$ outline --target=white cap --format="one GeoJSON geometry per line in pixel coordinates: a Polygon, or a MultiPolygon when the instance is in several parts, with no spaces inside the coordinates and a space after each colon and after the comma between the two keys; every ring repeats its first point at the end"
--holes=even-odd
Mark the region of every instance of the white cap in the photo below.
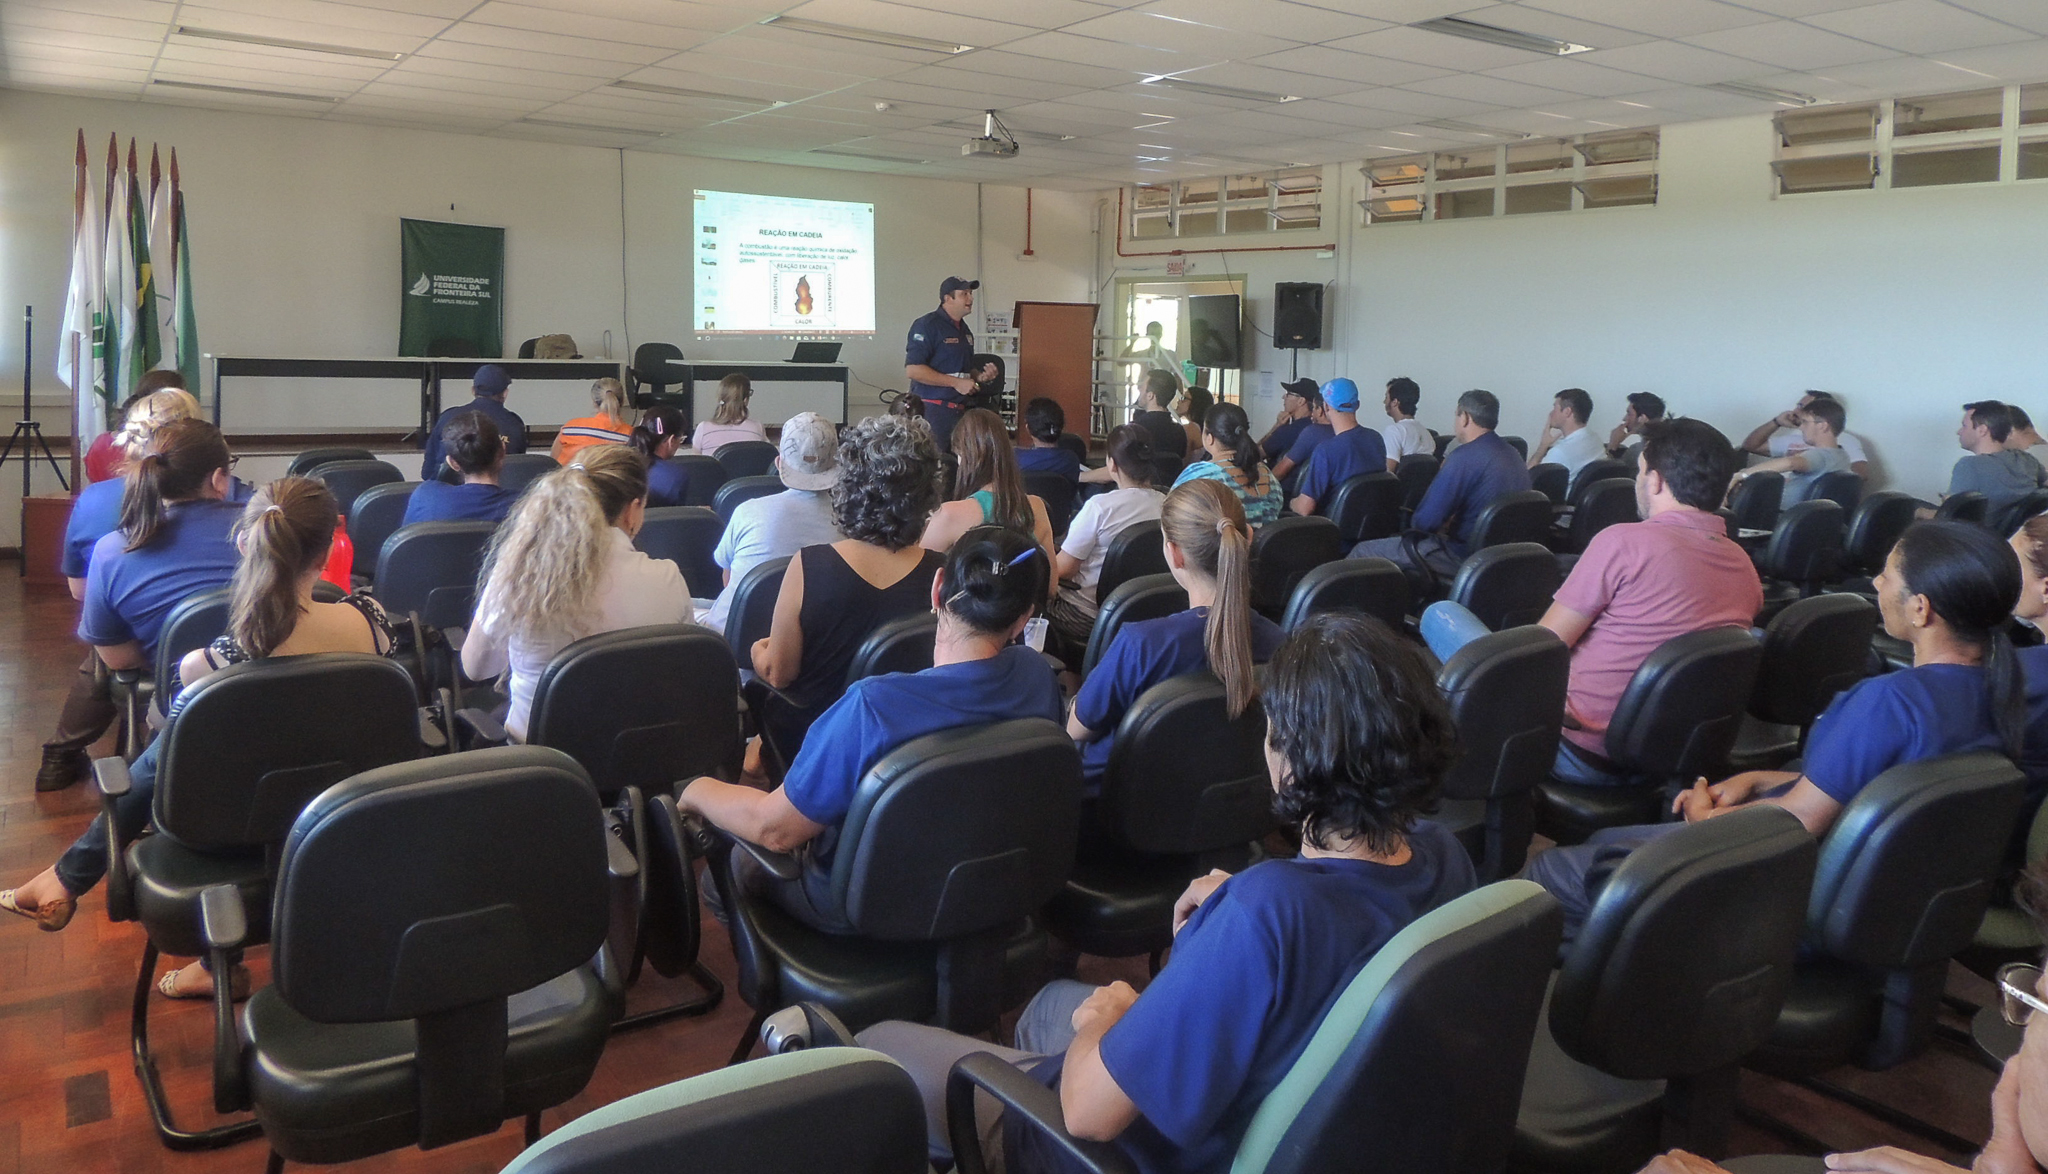
{"type": "Polygon", "coordinates": [[[785,421],[782,426],[779,447],[781,480],[790,488],[814,491],[828,489],[838,480],[840,472],[837,462],[837,432],[834,425],[816,412],[803,412],[785,421]]]}

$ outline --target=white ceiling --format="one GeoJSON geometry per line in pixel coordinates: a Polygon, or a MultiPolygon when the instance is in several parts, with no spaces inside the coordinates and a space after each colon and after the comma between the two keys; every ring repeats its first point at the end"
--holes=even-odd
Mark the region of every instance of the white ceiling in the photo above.
{"type": "Polygon", "coordinates": [[[1701,87],[1738,80],[1844,102],[2048,79],[2048,0],[1138,0],[810,0],[787,7],[760,0],[0,0],[0,86],[738,159],[1078,189],[1404,152],[1478,141],[1425,123],[1444,119],[1548,136],[1770,111],[1772,104],[1701,87]],[[1562,58],[1451,37],[1408,26],[1445,14],[1595,47],[1562,58]],[[956,56],[762,26],[774,14],[973,45],[956,56]],[[1024,140],[1017,159],[960,156],[988,106],[1024,140]],[[398,53],[396,61],[179,35],[179,27],[398,53]],[[1302,98],[1285,104],[1218,97],[1145,83],[1158,75],[1302,98]],[[618,80],[735,96],[728,101],[618,89],[618,80]]]}

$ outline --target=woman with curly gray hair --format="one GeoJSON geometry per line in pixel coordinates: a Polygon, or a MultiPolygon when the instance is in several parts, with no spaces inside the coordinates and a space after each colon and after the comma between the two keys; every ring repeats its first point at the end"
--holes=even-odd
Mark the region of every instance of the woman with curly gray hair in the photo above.
{"type": "Polygon", "coordinates": [[[883,416],[864,420],[844,430],[838,452],[840,476],[832,491],[833,510],[842,541],[804,548],[788,563],[768,635],[755,643],[750,656],[754,672],[782,695],[770,697],[761,716],[765,733],[784,762],[792,761],[812,720],[841,696],[853,658],[863,640],[882,622],[929,609],[931,584],[944,556],[918,546],[928,518],[938,506],[938,451],[928,425],[921,419],[883,416]]]}

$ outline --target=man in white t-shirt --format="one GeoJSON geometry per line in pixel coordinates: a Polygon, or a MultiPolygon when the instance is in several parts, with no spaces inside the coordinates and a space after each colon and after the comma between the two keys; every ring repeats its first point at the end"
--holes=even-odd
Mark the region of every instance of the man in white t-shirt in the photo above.
{"type": "MultiPolygon", "coordinates": [[[[1799,430],[1798,413],[1816,400],[1835,400],[1833,394],[1823,391],[1807,391],[1794,409],[1783,412],[1755,428],[1744,441],[1742,447],[1747,451],[1774,459],[1791,455],[1809,446],[1799,430]]],[[[1860,439],[1851,433],[1844,432],[1835,438],[1849,461],[1849,470],[1861,477],[1869,477],[1866,452],[1860,439]]]]}
{"type": "Polygon", "coordinates": [[[1556,394],[1539,442],[1526,459],[1530,469],[1546,462],[1566,467],[1568,478],[1575,478],[1582,467],[1590,461],[1605,456],[1605,447],[1586,425],[1593,411],[1591,396],[1581,388],[1567,388],[1556,394]]]}
{"type": "Polygon", "coordinates": [[[714,560],[726,571],[722,592],[699,617],[702,624],[723,632],[737,584],[759,563],[796,554],[802,547],[836,542],[842,537],[836,524],[830,493],[839,476],[836,428],[816,412],[803,412],[783,423],[776,467],[786,488],[781,492],[741,503],[736,507],[714,551],[714,560]]]}
{"type": "Polygon", "coordinates": [[[1386,463],[1389,472],[1395,471],[1404,456],[1416,454],[1434,455],[1436,438],[1414,418],[1419,405],[1419,385],[1409,377],[1397,377],[1388,381],[1383,406],[1391,422],[1380,429],[1386,453],[1386,463]]]}
{"type": "Polygon", "coordinates": [[[1111,471],[1117,488],[1087,498],[1074,518],[1053,562],[1059,590],[1046,609],[1056,643],[1047,648],[1077,669],[1100,607],[1097,590],[1108,550],[1116,536],[1133,525],[1160,519],[1165,495],[1151,485],[1154,453],[1150,435],[1141,425],[1127,424],[1113,429],[1106,440],[1107,469],[1111,471]]]}

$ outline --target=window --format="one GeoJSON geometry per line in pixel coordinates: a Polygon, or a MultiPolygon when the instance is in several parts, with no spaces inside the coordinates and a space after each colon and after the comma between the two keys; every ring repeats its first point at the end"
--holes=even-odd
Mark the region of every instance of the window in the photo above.
{"type": "Polygon", "coordinates": [[[1367,197],[1359,202],[1367,223],[1480,218],[1653,204],[1657,201],[1658,128],[1640,128],[1560,139],[1530,140],[1371,160],[1360,169],[1367,182],[1367,197]]]}
{"type": "Polygon", "coordinates": [[[1137,185],[1127,190],[1130,222],[1128,230],[1133,239],[1227,236],[1322,227],[1322,168],[1285,170],[1161,184],[1137,185]]]}
{"type": "Polygon", "coordinates": [[[1778,148],[1773,164],[1779,195],[1846,190],[1878,190],[1994,183],[2048,178],[2048,85],[2030,85],[1911,97],[1864,104],[1782,112],[1777,116],[1778,148]]]}
{"type": "Polygon", "coordinates": [[[1877,130],[1880,115],[1876,104],[1781,112],[1776,118],[1777,154],[1773,162],[1778,194],[1872,188],[1878,173],[1877,130]]]}

